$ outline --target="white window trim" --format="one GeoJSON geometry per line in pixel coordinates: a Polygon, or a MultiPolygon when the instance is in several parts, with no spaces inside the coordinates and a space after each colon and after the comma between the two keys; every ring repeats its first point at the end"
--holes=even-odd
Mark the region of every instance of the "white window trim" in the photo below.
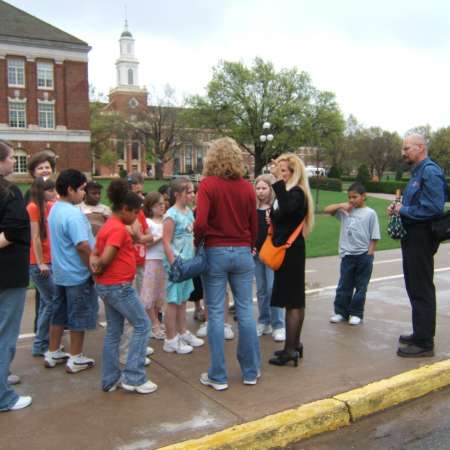
{"type": "Polygon", "coordinates": [[[27,100],[26,98],[22,99],[16,98],[12,98],[8,96],[8,122],[9,128],[11,128],[17,130],[23,130],[27,128],[28,127],[27,114],[27,110],[26,106],[27,100]],[[9,125],[10,123],[10,104],[11,102],[22,103],[26,104],[25,105],[24,118],[25,126],[23,127],[13,127],[9,125]]]}
{"type": "Polygon", "coordinates": [[[56,100],[44,100],[38,99],[38,106],[37,115],[38,123],[39,125],[40,123],[40,119],[39,114],[40,114],[39,109],[39,105],[49,105],[53,106],[53,127],[40,127],[40,125],[39,126],[40,131],[41,130],[55,130],[56,124],[56,112],[54,107],[55,101],[56,100]]]}
{"type": "Polygon", "coordinates": [[[28,167],[27,169],[28,163],[28,158],[29,156],[25,150],[18,148],[14,150],[14,158],[15,158],[17,162],[15,166],[19,167],[19,157],[25,158],[26,160],[25,166],[23,171],[18,171],[14,170],[14,174],[23,174],[28,173],[28,167]]]}
{"type": "Polygon", "coordinates": [[[10,88],[26,88],[26,61],[21,58],[11,56],[6,58],[7,80],[7,86],[10,88]],[[23,77],[24,81],[23,84],[10,84],[9,81],[9,61],[13,61],[11,60],[22,61],[23,63],[23,77]]]}

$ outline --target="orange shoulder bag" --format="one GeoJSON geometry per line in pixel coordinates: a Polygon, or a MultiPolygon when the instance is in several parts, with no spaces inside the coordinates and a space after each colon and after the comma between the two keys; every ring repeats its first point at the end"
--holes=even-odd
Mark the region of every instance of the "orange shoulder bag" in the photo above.
{"type": "Polygon", "coordinates": [[[299,235],[303,228],[304,224],[304,219],[290,236],[285,244],[278,246],[274,246],[272,239],[272,235],[273,231],[272,225],[269,226],[268,233],[259,253],[259,257],[261,261],[274,271],[278,270],[281,266],[283,262],[285,257],[286,251],[289,248],[299,235]]]}

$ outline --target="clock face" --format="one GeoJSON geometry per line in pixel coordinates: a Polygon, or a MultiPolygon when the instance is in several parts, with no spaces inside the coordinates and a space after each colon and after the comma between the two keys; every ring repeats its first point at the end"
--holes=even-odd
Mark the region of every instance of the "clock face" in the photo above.
{"type": "Polygon", "coordinates": [[[137,101],[134,97],[129,100],[128,104],[130,108],[135,109],[139,104],[138,99],[137,101]]]}

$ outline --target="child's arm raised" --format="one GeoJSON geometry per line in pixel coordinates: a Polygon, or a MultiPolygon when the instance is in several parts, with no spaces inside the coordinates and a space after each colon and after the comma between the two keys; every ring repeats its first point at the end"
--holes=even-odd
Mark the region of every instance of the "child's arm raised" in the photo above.
{"type": "Polygon", "coordinates": [[[162,237],[164,250],[167,258],[170,265],[174,262],[175,258],[171,247],[171,243],[173,236],[175,225],[174,221],[170,218],[166,218],[163,225],[163,235],[162,237]]]}
{"type": "Polygon", "coordinates": [[[352,206],[348,203],[339,203],[337,204],[332,204],[325,207],[324,212],[328,214],[334,215],[339,209],[343,209],[345,211],[350,211],[351,207],[352,206]]]}

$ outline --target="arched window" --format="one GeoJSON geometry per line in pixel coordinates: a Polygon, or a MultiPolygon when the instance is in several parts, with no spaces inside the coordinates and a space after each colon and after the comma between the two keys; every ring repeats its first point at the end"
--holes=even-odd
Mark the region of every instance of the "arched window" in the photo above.
{"type": "Polygon", "coordinates": [[[130,69],[128,69],[128,83],[129,85],[133,85],[134,83],[133,71],[130,67],[130,69]]]}
{"type": "Polygon", "coordinates": [[[14,152],[15,164],[14,169],[14,173],[21,174],[27,173],[28,172],[27,167],[28,161],[28,157],[27,153],[23,150],[15,150],[14,152]]]}

